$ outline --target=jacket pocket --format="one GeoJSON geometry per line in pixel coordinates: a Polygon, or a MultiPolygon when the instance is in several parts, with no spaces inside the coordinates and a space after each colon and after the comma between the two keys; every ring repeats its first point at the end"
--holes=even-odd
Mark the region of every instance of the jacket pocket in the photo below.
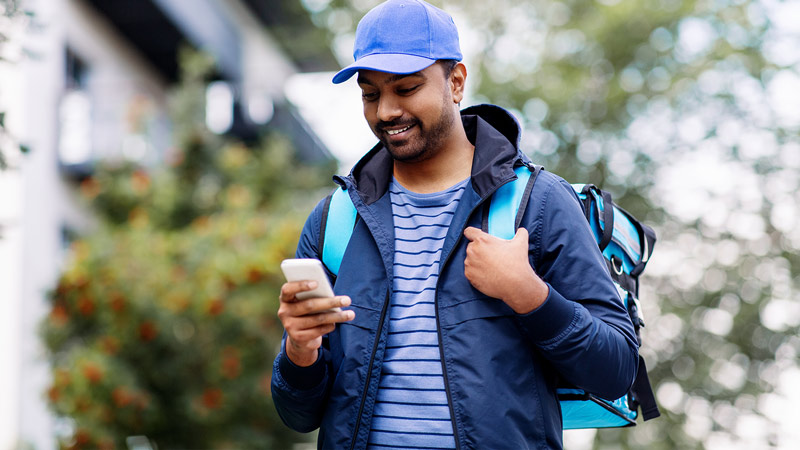
{"type": "Polygon", "coordinates": [[[352,321],[339,323],[339,326],[353,326],[368,330],[375,330],[378,328],[380,316],[380,311],[352,304],[344,309],[347,310],[351,310],[356,314],[352,321]]]}
{"type": "Polygon", "coordinates": [[[515,315],[514,311],[506,304],[501,300],[488,297],[478,297],[454,304],[442,307],[440,311],[440,323],[443,328],[450,328],[468,321],[479,319],[486,319],[512,317],[515,315]]]}
{"type": "Polygon", "coordinates": [[[335,332],[329,335],[328,340],[333,370],[339,384],[339,375],[341,371],[346,372],[348,377],[358,373],[362,377],[367,368],[361,369],[369,360],[376,333],[380,312],[369,309],[352,305],[344,309],[355,311],[355,317],[352,321],[339,323],[335,332]]]}

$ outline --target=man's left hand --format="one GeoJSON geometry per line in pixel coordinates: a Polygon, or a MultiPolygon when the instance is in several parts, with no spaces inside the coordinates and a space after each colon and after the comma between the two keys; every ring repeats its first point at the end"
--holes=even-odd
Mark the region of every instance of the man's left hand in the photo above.
{"type": "Polygon", "coordinates": [[[525,228],[518,229],[513,239],[509,240],[500,239],[473,227],[468,227],[463,234],[470,242],[466,249],[465,275],[471,284],[485,295],[503,300],[518,314],[525,314],[539,307],[547,298],[549,287],[538,276],[530,265],[528,257],[528,244],[529,234],[525,228]]]}

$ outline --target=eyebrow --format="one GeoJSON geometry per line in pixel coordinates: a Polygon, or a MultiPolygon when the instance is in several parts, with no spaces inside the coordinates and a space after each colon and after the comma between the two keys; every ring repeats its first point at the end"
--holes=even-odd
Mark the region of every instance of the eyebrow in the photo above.
{"type": "MultiPolygon", "coordinates": [[[[394,74],[387,79],[383,84],[389,84],[400,80],[405,78],[414,77],[420,77],[424,79],[426,77],[420,72],[416,72],[408,74],[394,74]]],[[[357,80],[357,84],[364,84],[374,86],[375,84],[368,80],[360,73],[359,74],[357,80]]]]}

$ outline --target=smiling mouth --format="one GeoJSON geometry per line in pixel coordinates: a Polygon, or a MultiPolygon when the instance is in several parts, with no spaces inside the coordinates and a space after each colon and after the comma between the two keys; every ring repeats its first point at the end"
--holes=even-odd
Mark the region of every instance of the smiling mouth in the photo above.
{"type": "Polygon", "coordinates": [[[414,123],[399,129],[394,130],[384,129],[384,132],[391,136],[394,136],[404,132],[408,130],[414,126],[414,123]]]}

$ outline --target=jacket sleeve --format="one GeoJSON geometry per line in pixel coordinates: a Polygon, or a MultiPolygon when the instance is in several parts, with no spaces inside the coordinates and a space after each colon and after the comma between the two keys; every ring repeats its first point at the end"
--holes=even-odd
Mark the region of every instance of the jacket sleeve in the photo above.
{"type": "Polygon", "coordinates": [[[547,360],[551,362],[562,377],[571,384],[609,400],[619,398],[627,392],[635,378],[638,362],[638,345],[632,323],[613,283],[604,260],[586,220],[576,194],[570,185],[563,180],[546,172],[542,172],[544,183],[537,182],[531,197],[525,216],[530,218],[530,253],[535,271],[549,286],[549,294],[544,304],[530,313],[519,316],[522,327],[547,360]]]}
{"type": "MultiPolygon", "coordinates": [[[[327,340],[323,338],[323,346],[320,350],[318,360],[309,367],[300,367],[291,362],[286,355],[285,350],[286,333],[284,333],[281,349],[274,362],[271,384],[271,390],[273,402],[280,417],[287,426],[299,432],[309,432],[319,427],[325,407],[330,384],[330,372],[328,352],[324,346],[327,340]]],[[[296,252],[296,258],[318,258],[318,240],[324,200],[317,205],[308,218],[300,237],[296,252]]]]}

